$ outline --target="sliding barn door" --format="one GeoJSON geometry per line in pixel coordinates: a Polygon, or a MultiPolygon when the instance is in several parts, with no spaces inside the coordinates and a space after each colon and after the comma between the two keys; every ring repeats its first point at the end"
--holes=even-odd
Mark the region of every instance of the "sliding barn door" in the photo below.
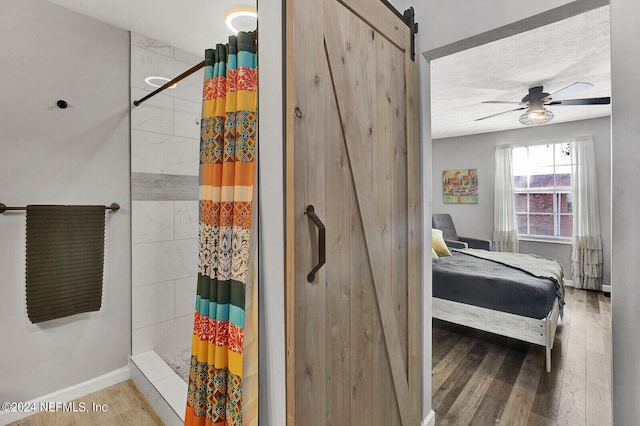
{"type": "Polygon", "coordinates": [[[288,2],[287,125],[287,405],[288,425],[420,425],[421,401],[420,243],[421,239],[421,213],[419,170],[417,65],[411,58],[409,28],[379,0],[295,0],[288,2]],[[327,261],[318,269],[322,257],[327,261]]]}

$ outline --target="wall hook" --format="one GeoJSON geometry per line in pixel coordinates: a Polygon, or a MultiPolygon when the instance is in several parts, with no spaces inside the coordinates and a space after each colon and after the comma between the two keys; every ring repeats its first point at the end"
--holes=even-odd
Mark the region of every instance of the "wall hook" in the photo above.
{"type": "Polygon", "coordinates": [[[57,106],[61,109],[66,109],[68,105],[68,103],[66,101],[62,100],[58,100],[56,103],[57,106]]]}

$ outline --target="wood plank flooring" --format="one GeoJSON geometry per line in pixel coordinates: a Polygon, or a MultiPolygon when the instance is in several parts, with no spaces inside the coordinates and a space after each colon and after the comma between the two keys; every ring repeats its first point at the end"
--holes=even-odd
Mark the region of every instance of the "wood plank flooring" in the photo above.
{"type": "MultiPolygon", "coordinates": [[[[600,293],[578,290],[568,287],[564,319],[559,322],[552,358],[552,373],[546,373],[544,347],[534,345],[433,319],[433,338],[432,405],[436,414],[436,425],[476,425],[573,426],[590,425],[605,426],[611,424],[611,301],[600,293]]],[[[161,419],[130,380],[78,399],[90,407],[92,403],[106,404],[107,412],[72,413],[56,412],[42,412],[10,424],[14,426],[101,425],[163,425],[161,419]]]]}
{"type": "Polygon", "coordinates": [[[552,373],[545,372],[545,351],[543,347],[433,319],[432,407],[436,413],[436,425],[493,425],[554,426],[611,425],[611,301],[601,293],[574,289],[566,288],[566,304],[563,319],[559,322],[552,355],[552,373]]]}
{"type": "Polygon", "coordinates": [[[70,426],[74,425],[101,426],[163,426],[165,425],[142,394],[135,386],[133,381],[129,380],[85,396],[73,401],[76,407],[81,407],[80,403],[83,402],[87,412],[74,412],[53,411],[41,412],[9,424],[9,426],[70,426]],[[92,404],[96,404],[105,408],[104,412],[93,410],[92,404]]]}

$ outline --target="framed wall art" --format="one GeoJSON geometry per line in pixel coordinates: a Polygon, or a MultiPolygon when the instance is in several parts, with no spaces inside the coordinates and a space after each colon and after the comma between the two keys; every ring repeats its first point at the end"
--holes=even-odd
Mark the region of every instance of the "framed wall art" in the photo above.
{"type": "Polygon", "coordinates": [[[443,195],[445,204],[478,204],[478,184],[477,169],[457,169],[455,170],[443,170],[443,195]]]}

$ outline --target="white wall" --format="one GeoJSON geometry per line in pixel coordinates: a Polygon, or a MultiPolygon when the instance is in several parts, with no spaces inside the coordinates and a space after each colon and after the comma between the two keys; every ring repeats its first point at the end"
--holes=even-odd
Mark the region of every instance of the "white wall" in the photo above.
{"type": "Polygon", "coordinates": [[[25,212],[13,212],[0,215],[0,276],[2,321],[0,328],[0,401],[26,401],[74,385],[127,366],[130,347],[130,270],[129,111],[128,83],[129,73],[129,36],[127,32],[66,10],[42,0],[5,0],[0,3],[0,68],[4,83],[0,114],[0,201],[8,205],[47,204],[101,204],[120,203],[119,212],[107,213],[102,310],[97,312],[81,314],[34,325],[27,319],[25,304],[25,212]],[[57,99],[65,99],[70,106],[64,110],[56,107],[57,99]]]}
{"type": "Polygon", "coordinates": [[[640,202],[638,163],[640,156],[640,103],[640,88],[636,82],[640,73],[640,50],[637,45],[640,38],[640,3],[635,1],[611,0],[612,120],[612,176],[613,198],[612,233],[613,242],[612,255],[612,280],[616,289],[612,292],[613,364],[613,421],[615,425],[628,425],[637,424],[640,417],[640,340],[637,335],[640,322],[640,289],[638,281],[640,274],[640,264],[637,260],[637,255],[640,251],[640,233],[638,225],[640,202]]]}
{"type": "MultiPolygon", "coordinates": [[[[422,52],[458,41],[532,16],[563,5],[572,2],[572,0],[548,0],[526,1],[487,0],[481,1],[457,0],[449,0],[445,1],[431,1],[425,8],[429,13],[420,15],[425,17],[421,22],[420,31],[424,33],[420,38],[425,41],[422,47],[422,52]]],[[[420,3],[416,1],[414,7],[422,9],[420,3]]]]}
{"type": "MultiPolygon", "coordinates": [[[[132,355],[154,350],[167,362],[190,359],[191,342],[197,280],[198,238],[198,191],[200,119],[201,114],[203,70],[199,70],[178,83],[176,88],[166,90],[137,106],[132,106],[131,123],[132,223],[132,355]]],[[[149,76],[159,76],[172,79],[203,60],[204,54],[197,56],[138,34],[131,33],[131,101],[139,99],[156,89],[143,81],[149,76]]]]}
{"type": "Polygon", "coordinates": [[[285,255],[284,208],[284,109],[283,26],[283,0],[258,0],[259,41],[260,51],[258,57],[259,79],[258,162],[259,184],[259,281],[260,407],[260,425],[273,426],[286,425],[285,318],[285,280],[284,259],[285,255]]]}
{"type": "MultiPolygon", "coordinates": [[[[593,136],[596,153],[601,228],[604,256],[604,285],[610,285],[611,239],[611,180],[610,117],[556,124],[452,138],[434,139],[433,148],[433,213],[451,213],[459,235],[488,239],[492,239],[493,228],[494,176],[494,149],[496,145],[528,143],[532,144],[577,136],[589,135],[593,136]],[[444,204],[442,194],[442,172],[446,169],[466,169],[473,168],[478,169],[479,190],[478,204],[444,204]]],[[[554,258],[562,264],[566,278],[571,279],[571,244],[520,241],[520,251],[524,253],[534,253],[554,258]]]]}
{"type": "Polygon", "coordinates": [[[430,219],[432,212],[432,161],[431,117],[430,98],[430,64],[421,53],[425,51],[429,42],[427,33],[424,29],[427,22],[428,7],[425,2],[411,3],[405,0],[404,5],[400,10],[404,10],[414,6],[415,20],[418,24],[419,30],[415,37],[416,60],[419,68],[420,112],[421,177],[422,191],[422,209],[423,217],[422,224],[423,234],[422,238],[423,242],[422,299],[422,373],[423,377],[422,396],[422,415],[424,424],[435,421],[431,398],[432,390],[431,371],[432,365],[432,330],[431,326],[432,306],[432,270],[430,261],[425,261],[425,248],[429,247],[431,239],[430,232],[430,219]]]}

